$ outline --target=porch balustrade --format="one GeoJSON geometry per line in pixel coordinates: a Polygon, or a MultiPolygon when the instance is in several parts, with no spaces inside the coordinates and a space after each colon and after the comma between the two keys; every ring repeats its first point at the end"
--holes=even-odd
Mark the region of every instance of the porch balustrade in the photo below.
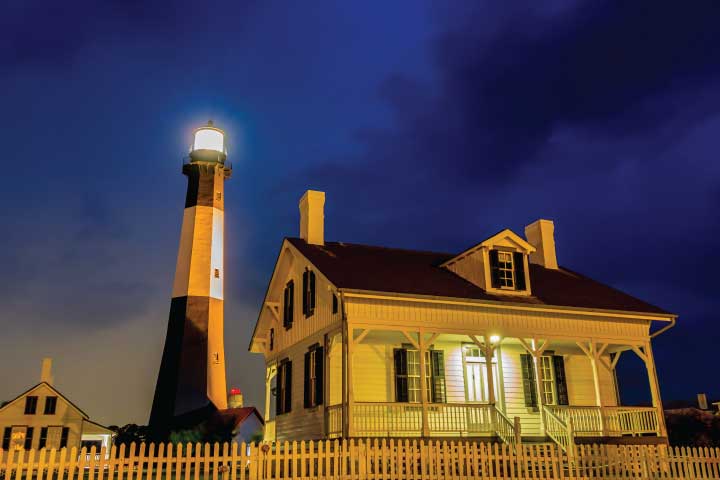
{"type": "Polygon", "coordinates": [[[658,417],[658,409],[651,407],[603,407],[545,406],[544,411],[548,435],[552,436],[572,424],[574,436],[615,436],[653,434],[660,435],[660,423],[658,417]]]}
{"type": "MultiPolygon", "coordinates": [[[[506,443],[514,443],[517,437],[514,423],[497,410],[494,405],[473,403],[429,403],[427,407],[429,434],[433,436],[465,437],[498,435],[506,443]]],[[[421,404],[386,402],[357,402],[353,404],[351,416],[355,435],[361,437],[383,436],[396,437],[416,437],[422,435],[422,408],[421,404]]]]}

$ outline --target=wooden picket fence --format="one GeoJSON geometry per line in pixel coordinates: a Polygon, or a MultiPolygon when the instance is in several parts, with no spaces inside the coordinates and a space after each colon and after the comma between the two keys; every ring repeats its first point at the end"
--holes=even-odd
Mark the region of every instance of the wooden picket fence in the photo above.
{"type": "Polygon", "coordinates": [[[649,445],[635,446],[581,445],[569,456],[553,444],[537,444],[513,445],[469,441],[372,439],[288,442],[265,444],[145,444],[115,447],[99,450],[56,449],[0,451],[0,480],[248,480],[325,479],[382,480],[403,479],[418,480],[519,479],[629,479],[720,479],[720,449],[679,448],[649,445]]]}

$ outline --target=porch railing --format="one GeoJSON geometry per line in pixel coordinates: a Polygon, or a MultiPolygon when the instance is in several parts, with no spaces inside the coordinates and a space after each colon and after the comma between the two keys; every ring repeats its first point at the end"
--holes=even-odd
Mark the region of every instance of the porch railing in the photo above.
{"type": "Polygon", "coordinates": [[[589,406],[585,407],[569,406],[545,406],[544,409],[551,412],[566,425],[572,418],[575,436],[616,436],[654,434],[659,435],[660,429],[657,409],[653,407],[599,407],[589,406]]]}
{"type": "Polygon", "coordinates": [[[558,409],[547,406],[543,406],[542,414],[546,433],[566,454],[570,448],[574,446],[574,434],[572,428],[573,420],[568,416],[563,416],[563,412],[559,412],[558,409]]]}
{"type": "Polygon", "coordinates": [[[342,436],[342,404],[327,406],[326,413],[327,437],[330,438],[338,438],[342,436]]]}
{"type": "MultiPolygon", "coordinates": [[[[498,435],[505,443],[516,443],[519,436],[515,424],[492,405],[472,403],[432,403],[427,405],[427,415],[428,429],[431,436],[465,437],[498,435]]],[[[414,403],[374,402],[358,402],[353,404],[352,419],[355,435],[361,437],[383,436],[396,437],[408,436],[413,437],[422,436],[422,405],[414,403]]]]}

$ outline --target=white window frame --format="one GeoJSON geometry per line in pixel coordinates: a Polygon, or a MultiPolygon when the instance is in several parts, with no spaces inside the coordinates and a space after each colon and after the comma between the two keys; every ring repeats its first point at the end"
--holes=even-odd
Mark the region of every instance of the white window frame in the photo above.
{"type": "Polygon", "coordinates": [[[497,251],[498,257],[498,272],[500,285],[498,286],[502,289],[515,290],[515,270],[513,252],[499,250],[497,251]]]}
{"type": "Polygon", "coordinates": [[[557,405],[557,398],[555,374],[552,356],[544,355],[539,357],[538,367],[541,369],[542,375],[542,393],[545,405],[557,405]]]}

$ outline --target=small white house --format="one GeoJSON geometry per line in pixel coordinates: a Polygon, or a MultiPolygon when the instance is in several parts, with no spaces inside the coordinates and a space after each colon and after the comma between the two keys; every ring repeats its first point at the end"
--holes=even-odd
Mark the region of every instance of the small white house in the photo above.
{"type": "Polygon", "coordinates": [[[2,435],[1,450],[18,450],[83,447],[96,447],[98,451],[102,447],[111,447],[113,432],[107,428],[90,420],[89,416],[54,387],[51,371],[51,358],[43,359],[40,382],[0,407],[0,431],[2,435]]]}

